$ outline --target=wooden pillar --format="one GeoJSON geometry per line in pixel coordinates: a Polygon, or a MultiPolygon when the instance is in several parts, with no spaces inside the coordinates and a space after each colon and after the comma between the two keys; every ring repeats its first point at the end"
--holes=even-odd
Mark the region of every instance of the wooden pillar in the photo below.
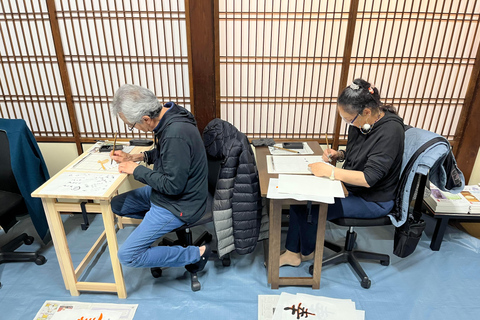
{"type": "Polygon", "coordinates": [[[80,134],[75,110],[73,101],[72,92],[65,60],[62,42],[56,13],[55,0],[48,0],[46,2],[49,15],[49,19],[52,31],[57,60],[58,62],[60,75],[65,97],[71,126],[77,149],[79,155],[83,153],[82,146],[80,140],[80,134]]]}
{"type": "MultiPolygon", "coordinates": [[[[350,4],[349,18],[348,19],[346,34],[344,49],[344,55],[342,59],[342,64],[341,75],[339,85],[339,95],[347,85],[348,81],[349,81],[348,77],[353,43],[358,10],[359,0],[352,0],[350,4]]],[[[339,137],[341,125],[341,119],[337,114],[334,129],[334,135],[333,142],[331,147],[336,150],[338,150],[339,142],[339,137]]]]}
{"type": "Polygon", "coordinates": [[[219,58],[218,35],[218,1],[212,0],[186,0],[186,10],[187,40],[189,56],[189,65],[190,91],[192,106],[192,112],[196,119],[200,132],[202,132],[208,122],[215,118],[220,116],[219,107],[219,58]]]}
{"type": "Polygon", "coordinates": [[[480,145],[480,127],[478,123],[480,116],[480,50],[478,50],[477,55],[476,62],[473,69],[470,82],[467,90],[464,107],[457,128],[455,141],[453,150],[458,166],[463,173],[467,184],[470,179],[480,145]]]}

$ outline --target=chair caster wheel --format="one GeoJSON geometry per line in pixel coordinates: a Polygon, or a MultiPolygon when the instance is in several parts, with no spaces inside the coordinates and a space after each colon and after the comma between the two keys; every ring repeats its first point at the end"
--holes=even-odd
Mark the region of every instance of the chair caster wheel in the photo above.
{"type": "Polygon", "coordinates": [[[191,290],[195,292],[200,290],[201,289],[201,285],[199,281],[198,282],[198,277],[196,273],[195,274],[191,274],[191,290]]]}
{"type": "Polygon", "coordinates": [[[34,242],[34,238],[33,236],[29,236],[24,240],[24,244],[29,245],[30,245],[34,242]]]}
{"type": "Polygon", "coordinates": [[[371,281],[367,278],[363,278],[365,279],[362,279],[361,284],[362,287],[366,289],[369,289],[371,285],[371,281]]]}
{"type": "Polygon", "coordinates": [[[151,273],[154,278],[158,278],[162,276],[162,269],[158,267],[153,267],[155,268],[151,268],[151,273]]]}
{"type": "Polygon", "coordinates": [[[222,258],[222,265],[225,267],[227,267],[231,265],[231,261],[230,257],[226,257],[228,258],[222,258]]]}
{"type": "Polygon", "coordinates": [[[43,265],[47,261],[45,257],[41,255],[40,255],[36,258],[35,263],[35,264],[39,265],[43,265]]]}
{"type": "Polygon", "coordinates": [[[380,264],[383,266],[388,266],[390,261],[388,260],[382,260],[381,262],[380,260],[380,264]]]}
{"type": "Polygon", "coordinates": [[[309,274],[313,276],[313,271],[314,267],[313,263],[309,268],[309,274]]]}

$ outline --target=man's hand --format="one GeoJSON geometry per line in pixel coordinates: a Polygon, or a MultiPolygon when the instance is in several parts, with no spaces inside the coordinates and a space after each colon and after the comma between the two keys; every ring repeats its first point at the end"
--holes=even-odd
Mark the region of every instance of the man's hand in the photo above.
{"type": "Polygon", "coordinates": [[[138,165],[136,162],[128,161],[127,162],[123,162],[119,163],[118,169],[120,173],[133,174],[133,173],[135,169],[138,165]]]}
{"type": "Polygon", "coordinates": [[[116,151],[111,151],[110,154],[111,159],[112,159],[118,163],[133,161],[133,158],[131,154],[123,152],[122,150],[114,150],[116,151]]]}
{"type": "Polygon", "coordinates": [[[316,162],[318,163],[313,163],[308,165],[308,166],[313,174],[318,177],[329,177],[331,174],[332,170],[332,166],[321,162],[316,162]]]}

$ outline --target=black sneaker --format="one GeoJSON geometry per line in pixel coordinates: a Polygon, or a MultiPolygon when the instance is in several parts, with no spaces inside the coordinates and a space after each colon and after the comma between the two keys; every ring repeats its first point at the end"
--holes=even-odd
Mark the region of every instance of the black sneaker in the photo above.
{"type": "Polygon", "coordinates": [[[206,243],[205,246],[205,251],[203,255],[201,256],[199,261],[193,264],[190,264],[185,266],[186,270],[190,272],[191,273],[196,273],[202,271],[205,267],[212,252],[210,245],[210,243],[206,243]]]}

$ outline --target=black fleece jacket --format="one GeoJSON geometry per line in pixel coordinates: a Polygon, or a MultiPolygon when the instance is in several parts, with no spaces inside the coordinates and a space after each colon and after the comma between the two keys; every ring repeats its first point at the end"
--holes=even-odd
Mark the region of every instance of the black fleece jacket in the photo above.
{"type": "Polygon", "coordinates": [[[384,117],[375,123],[371,131],[367,134],[362,134],[358,128],[354,126],[349,127],[345,162],[342,168],[346,169],[362,171],[370,188],[350,185],[345,183],[347,190],[357,196],[359,196],[368,201],[376,201],[383,202],[395,199],[395,190],[398,183],[401,170],[403,151],[404,153],[404,127],[403,120],[398,116],[390,112],[386,112],[384,117]]]}
{"type": "Polygon", "coordinates": [[[164,115],[154,131],[155,137],[155,149],[146,152],[147,164],[154,164],[153,170],[143,166],[137,166],[133,173],[135,179],[152,187],[151,202],[170,211],[181,220],[187,223],[192,223],[200,219],[205,212],[208,188],[207,180],[208,170],[205,148],[194,118],[190,111],[169,101],[163,108],[170,108],[164,115]]]}

